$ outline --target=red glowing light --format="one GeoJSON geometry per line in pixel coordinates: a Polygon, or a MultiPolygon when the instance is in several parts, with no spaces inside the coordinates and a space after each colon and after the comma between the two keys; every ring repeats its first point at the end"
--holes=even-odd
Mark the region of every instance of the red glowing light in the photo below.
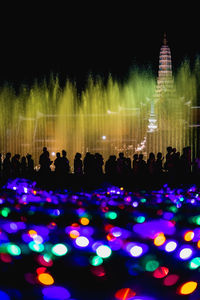
{"type": "Polygon", "coordinates": [[[96,266],[91,269],[92,274],[98,277],[104,277],[106,274],[105,270],[103,266],[96,266]]]}
{"type": "Polygon", "coordinates": [[[12,258],[9,254],[5,253],[0,253],[0,257],[1,261],[3,261],[5,263],[10,263],[12,260],[12,258]]]}
{"type": "Polygon", "coordinates": [[[38,275],[43,273],[47,270],[46,269],[45,267],[40,267],[36,269],[36,272],[38,275]]]}
{"type": "Polygon", "coordinates": [[[110,224],[106,224],[104,227],[105,231],[110,231],[114,226],[110,224]]]}
{"type": "Polygon", "coordinates": [[[170,274],[172,275],[169,275],[164,279],[163,284],[166,286],[171,286],[175,284],[176,284],[177,280],[178,282],[179,276],[175,274],[170,274]]]}
{"type": "Polygon", "coordinates": [[[132,289],[128,288],[123,288],[119,290],[115,293],[115,298],[118,300],[129,300],[133,299],[133,298],[136,294],[132,289]]]}
{"type": "Polygon", "coordinates": [[[156,278],[164,278],[169,273],[169,269],[166,267],[159,267],[154,271],[153,276],[156,278]]]}

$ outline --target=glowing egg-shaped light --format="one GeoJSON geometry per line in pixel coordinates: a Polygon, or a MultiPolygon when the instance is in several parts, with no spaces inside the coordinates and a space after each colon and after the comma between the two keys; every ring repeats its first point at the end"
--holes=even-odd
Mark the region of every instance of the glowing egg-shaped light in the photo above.
{"type": "Polygon", "coordinates": [[[37,276],[39,282],[45,285],[52,285],[54,283],[54,279],[53,278],[50,274],[46,273],[42,273],[37,276]]]}
{"type": "Polygon", "coordinates": [[[106,245],[103,245],[99,246],[96,250],[97,255],[103,258],[108,258],[112,253],[112,251],[110,247],[106,245]]]}
{"type": "Polygon", "coordinates": [[[165,246],[165,250],[168,252],[172,252],[176,249],[177,245],[178,244],[174,241],[171,241],[167,242],[165,246]]]}
{"type": "Polygon", "coordinates": [[[179,255],[182,260],[186,260],[191,257],[192,253],[192,252],[191,248],[184,248],[180,251],[179,255]]]}
{"type": "Polygon", "coordinates": [[[8,253],[13,256],[17,256],[21,254],[21,250],[20,247],[14,244],[8,244],[7,249],[8,253]]]}
{"type": "Polygon", "coordinates": [[[195,291],[195,290],[197,287],[197,282],[193,281],[190,281],[185,283],[179,287],[179,293],[182,295],[186,295],[190,294],[195,291]]]}
{"type": "Polygon", "coordinates": [[[137,257],[141,256],[141,255],[143,252],[143,250],[141,246],[136,246],[138,245],[134,246],[130,249],[130,252],[133,257],[137,257]]]}
{"type": "Polygon", "coordinates": [[[44,295],[45,299],[64,300],[69,299],[71,295],[70,295],[69,291],[65,288],[60,286],[49,286],[51,287],[47,287],[43,288],[42,293],[44,295]]]}
{"type": "Polygon", "coordinates": [[[59,243],[55,245],[54,245],[51,250],[53,254],[57,256],[61,256],[65,255],[68,251],[68,249],[66,245],[59,243]]]}
{"type": "Polygon", "coordinates": [[[87,247],[89,245],[89,241],[87,237],[81,236],[80,236],[76,238],[75,242],[77,246],[82,247],[87,247]]]}

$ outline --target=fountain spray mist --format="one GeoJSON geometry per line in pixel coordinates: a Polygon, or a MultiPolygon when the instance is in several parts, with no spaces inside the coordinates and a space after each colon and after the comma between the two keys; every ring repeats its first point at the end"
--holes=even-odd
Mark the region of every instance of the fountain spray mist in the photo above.
{"type": "Polygon", "coordinates": [[[12,86],[4,85],[0,91],[0,150],[2,154],[9,151],[13,154],[18,153],[25,155],[30,152],[37,161],[44,145],[51,152],[59,152],[66,148],[71,163],[76,152],[84,154],[88,151],[93,153],[100,152],[106,160],[111,153],[117,155],[121,151],[127,156],[132,157],[135,152],[147,154],[152,151],[166,153],[166,147],[170,145],[180,151],[185,146],[197,147],[196,134],[192,133],[199,128],[189,127],[193,123],[191,109],[197,106],[198,76],[200,72],[198,59],[192,72],[189,62],[185,61],[179,69],[173,79],[173,97],[169,97],[169,93],[164,93],[160,99],[156,98],[157,81],[150,71],[146,71],[135,68],[125,83],[119,83],[110,75],[105,85],[103,78],[94,79],[91,75],[82,94],[78,94],[75,84],[67,80],[64,89],[60,87],[58,78],[53,78],[48,82],[36,83],[30,88],[23,86],[17,96],[12,86]]]}

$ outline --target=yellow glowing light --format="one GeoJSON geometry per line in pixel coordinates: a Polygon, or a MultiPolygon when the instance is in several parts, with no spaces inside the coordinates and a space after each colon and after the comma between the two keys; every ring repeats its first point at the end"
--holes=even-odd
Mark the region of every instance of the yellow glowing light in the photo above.
{"type": "Polygon", "coordinates": [[[39,274],[37,278],[38,278],[39,282],[40,282],[45,285],[52,285],[54,283],[54,279],[53,278],[50,274],[46,273],[42,273],[40,274],[39,274]]]}
{"type": "Polygon", "coordinates": [[[179,293],[183,295],[187,295],[192,293],[197,287],[197,282],[193,281],[191,281],[184,283],[180,288],[179,293]]]}
{"type": "Polygon", "coordinates": [[[200,248],[200,239],[197,243],[197,247],[200,248]]]}
{"type": "Polygon", "coordinates": [[[154,245],[156,246],[160,246],[164,244],[166,240],[166,236],[165,238],[164,233],[161,233],[157,234],[157,235],[154,239],[154,245]]]}
{"type": "Polygon", "coordinates": [[[87,225],[89,224],[90,220],[88,218],[84,217],[83,216],[80,220],[80,222],[81,224],[86,226],[87,225]]]}
{"type": "Polygon", "coordinates": [[[193,231],[189,231],[185,233],[184,238],[185,241],[191,241],[194,237],[194,232],[193,231]]]}
{"type": "Polygon", "coordinates": [[[73,239],[75,239],[80,236],[80,233],[76,230],[72,230],[69,232],[69,236],[73,239]]]}
{"type": "Polygon", "coordinates": [[[29,230],[28,232],[29,236],[33,238],[37,236],[37,232],[34,230],[29,230]]]}

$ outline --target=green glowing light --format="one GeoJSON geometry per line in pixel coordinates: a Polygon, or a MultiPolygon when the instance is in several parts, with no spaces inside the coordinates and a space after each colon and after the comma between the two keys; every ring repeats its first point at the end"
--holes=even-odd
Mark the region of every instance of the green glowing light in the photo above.
{"type": "Polygon", "coordinates": [[[155,260],[151,260],[147,262],[145,266],[145,270],[151,272],[155,271],[159,266],[159,262],[155,260]]]}
{"type": "Polygon", "coordinates": [[[103,259],[97,255],[98,256],[91,257],[90,260],[91,265],[96,266],[98,266],[102,264],[103,263],[103,259]]]}
{"type": "Polygon", "coordinates": [[[14,244],[8,244],[7,246],[7,250],[9,254],[13,256],[17,256],[21,254],[21,250],[20,247],[14,244]]]}
{"type": "Polygon", "coordinates": [[[139,216],[136,218],[136,222],[139,223],[143,223],[145,221],[145,217],[143,216],[139,216]]]}
{"type": "Polygon", "coordinates": [[[60,243],[55,245],[54,245],[51,250],[53,254],[57,256],[61,256],[65,255],[68,251],[68,247],[67,249],[66,245],[60,243]]]}
{"type": "Polygon", "coordinates": [[[174,213],[176,213],[178,210],[179,209],[175,206],[171,206],[167,209],[170,211],[174,213]]]}
{"type": "Polygon", "coordinates": [[[1,211],[1,215],[6,218],[10,212],[10,209],[6,207],[4,207],[1,211]]]}
{"type": "Polygon", "coordinates": [[[200,225],[200,216],[197,216],[195,219],[195,223],[198,225],[200,225]]]}
{"type": "Polygon", "coordinates": [[[37,252],[42,252],[44,249],[44,245],[42,244],[38,244],[33,241],[31,241],[28,245],[31,250],[37,252]]]}
{"type": "Polygon", "coordinates": [[[192,259],[189,263],[189,268],[192,269],[197,269],[200,265],[200,257],[196,257],[192,259]]]}
{"type": "Polygon", "coordinates": [[[117,218],[117,213],[115,212],[113,212],[109,211],[111,212],[106,212],[105,215],[106,218],[111,219],[113,220],[117,218]]]}
{"type": "Polygon", "coordinates": [[[140,202],[145,203],[146,203],[147,200],[144,198],[143,197],[140,201],[140,202]]]}

